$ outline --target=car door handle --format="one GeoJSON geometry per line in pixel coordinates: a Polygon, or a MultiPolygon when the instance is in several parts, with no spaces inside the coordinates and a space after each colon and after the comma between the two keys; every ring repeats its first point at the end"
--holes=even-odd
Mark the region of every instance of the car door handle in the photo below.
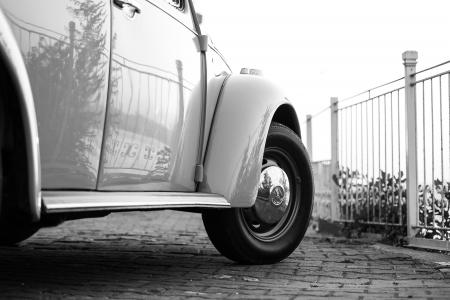
{"type": "Polygon", "coordinates": [[[124,12],[128,17],[133,18],[136,13],[139,14],[141,13],[141,9],[135,4],[128,1],[120,0],[113,0],[114,5],[115,5],[124,11],[124,12]]]}

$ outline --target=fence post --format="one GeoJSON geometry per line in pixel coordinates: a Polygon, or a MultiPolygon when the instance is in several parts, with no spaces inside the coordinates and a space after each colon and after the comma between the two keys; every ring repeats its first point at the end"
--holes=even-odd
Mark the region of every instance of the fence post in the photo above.
{"type": "Polygon", "coordinates": [[[406,204],[407,210],[407,234],[408,238],[413,238],[415,235],[415,231],[413,227],[417,225],[417,189],[418,185],[417,176],[417,132],[416,95],[416,86],[414,83],[416,79],[415,73],[418,55],[417,51],[405,51],[402,55],[404,67],[405,67],[405,96],[406,118],[406,129],[407,133],[406,140],[406,179],[407,187],[406,194],[407,200],[406,204]]]}
{"type": "Polygon", "coordinates": [[[338,214],[339,210],[339,206],[338,199],[339,188],[334,182],[333,178],[334,176],[337,180],[339,176],[339,156],[338,123],[338,98],[334,97],[330,98],[331,126],[331,176],[330,180],[331,198],[331,215],[333,221],[340,219],[338,214]]]}
{"type": "Polygon", "coordinates": [[[306,131],[307,137],[307,147],[311,161],[313,161],[313,157],[312,140],[312,117],[309,113],[306,117],[307,133],[306,131]]]}

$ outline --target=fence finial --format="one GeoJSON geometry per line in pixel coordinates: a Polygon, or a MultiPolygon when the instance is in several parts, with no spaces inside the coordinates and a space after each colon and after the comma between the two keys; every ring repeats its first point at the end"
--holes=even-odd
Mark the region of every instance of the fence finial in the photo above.
{"type": "Polygon", "coordinates": [[[403,51],[402,57],[405,66],[415,66],[417,63],[418,56],[418,52],[413,50],[409,50],[404,52],[403,51]]]}

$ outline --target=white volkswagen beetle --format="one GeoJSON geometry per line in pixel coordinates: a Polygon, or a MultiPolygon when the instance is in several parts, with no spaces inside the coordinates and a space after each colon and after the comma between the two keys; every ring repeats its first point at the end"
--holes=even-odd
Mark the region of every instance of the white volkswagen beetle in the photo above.
{"type": "Polygon", "coordinates": [[[294,109],[279,89],[252,70],[245,70],[239,74],[233,74],[221,55],[202,32],[191,0],[43,0],[37,1],[0,0],[0,154],[0,244],[15,244],[29,237],[41,227],[57,225],[65,220],[104,216],[111,212],[137,210],[175,209],[202,213],[205,228],[213,244],[225,256],[238,262],[255,264],[274,263],[286,258],[300,244],[308,225],[313,201],[313,181],[309,159],[301,140],[299,124],[294,109]]]}

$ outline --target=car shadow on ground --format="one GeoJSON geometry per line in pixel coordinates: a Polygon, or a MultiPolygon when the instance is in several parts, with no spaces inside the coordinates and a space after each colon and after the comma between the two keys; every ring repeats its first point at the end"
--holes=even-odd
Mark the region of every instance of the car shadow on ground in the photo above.
{"type": "Polygon", "coordinates": [[[117,293],[121,294],[127,292],[138,295],[157,295],[184,296],[192,292],[194,296],[198,296],[206,290],[229,294],[241,289],[250,283],[257,284],[276,266],[282,270],[284,263],[268,266],[250,266],[237,264],[225,258],[217,252],[205,237],[199,237],[196,244],[179,241],[180,237],[147,237],[128,235],[130,236],[108,236],[96,239],[71,237],[52,240],[37,237],[14,247],[0,247],[0,294],[3,298],[7,295],[20,298],[28,296],[51,297],[55,295],[81,295],[95,298],[106,295],[113,297],[117,293]]]}

